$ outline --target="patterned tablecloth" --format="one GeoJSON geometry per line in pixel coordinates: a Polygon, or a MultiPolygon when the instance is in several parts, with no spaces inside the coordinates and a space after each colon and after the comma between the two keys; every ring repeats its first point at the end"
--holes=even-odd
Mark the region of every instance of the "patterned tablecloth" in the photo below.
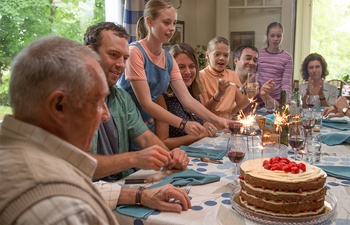
{"type": "MultiPolygon", "coordinates": [[[[167,212],[156,212],[149,216],[146,220],[133,218],[116,213],[116,216],[120,224],[128,224],[139,225],[148,224],[152,225],[175,224],[181,225],[200,224],[217,225],[215,224],[228,225],[236,224],[248,225],[259,224],[247,219],[246,219],[231,208],[230,195],[232,189],[229,184],[234,178],[233,169],[233,165],[225,155],[222,164],[205,163],[196,158],[192,158],[188,167],[202,173],[219,175],[222,179],[218,182],[199,186],[193,186],[189,194],[193,208],[188,211],[180,214],[167,212]]],[[[327,179],[326,188],[336,197],[338,201],[335,218],[331,221],[329,221],[325,224],[350,225],[350,187],[341,185],[342,184],[350,184],[350,181],[337,179],[329,176],[327,179]]],[[[337,165],[350,166],[350,145],[344,145],[330,146],[322,145],[322,152],[330,155],[322,155],[320,164],[325,165],[337,165]],[[332,155],[334,152],[336,156],[332,155]]],[[[226,149],[228,134],[222,134],[214,138],[205,138],[191,145],[193,147],[203,147],[213,149],[226,149]]],[[[171,172],[169,171],[162,171],[158,172],[152,171],[139,171],[128,178],[146,178],[153,182],[146,184],[146,186],[159,181],[171,172]]],[[[269,157],[278,154],[284,154],[292,156],[288,151],[287,146],[280,149],[276,147],[264,152],[264,157],[269,157]]],[[[252,148],[252,152],[245,158],[257,158],[261,157],[261,151],[257,148],[252,148]]],[[[321,133],[337,132],[336,130],[328,128],[322,128],[321,133]]],[[[259,141],[255,138],[252,144],[255,144],[259,141]]],[[[124,181],[119,181],[121,185],[124,181]]]]}

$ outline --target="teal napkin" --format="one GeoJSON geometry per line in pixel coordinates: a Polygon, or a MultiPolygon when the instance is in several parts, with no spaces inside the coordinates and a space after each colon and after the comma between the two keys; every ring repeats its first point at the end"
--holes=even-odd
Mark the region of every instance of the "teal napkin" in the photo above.
{"type": "Polygon", "coordinates": [[[149,215],[150,215],[156,211],[158,210],[151,209],[147,207],[143,206],[129,205],[120,205],[122,206],[118,206],[115,210],[119,213],[128,216],[140,219],[147,219],[149,215]]]}
{"type": "Polygon", "coordinates": [[[323,126],[336,129],[344,131],[346,130],[350,130],[350,123],[346,120],[335,120],[323,119],[322,124],[323,126]]]}
{"type": "Polygon", "coordinates": [[[209,183],[215,182],[220,180],[220,176],[216,175],[211,175],[203,174],[193,170],[194,169],[189,169],[181,172],[172,174],[166,177],[165,178],[162,182],[155,184],[149,187],[149,188],[153,188],[162,186],[168,184],[172,184],[175,186],[195,185],[199,185],[209,183]]]}
{"type": "Polygon", "coordinates": [[[193,157],[206,157],[212,159],[222,159],[222,157],[226,155],[226,150],[217,150],[202,148],[197,148],[186,146],[180,146],[180,149],[185,151],[188,156],[193,157]]]}
{"type": "Polygon", "coordinates": [[[321,141],[329,146],[331,146],[341,144],[345,142],[346,143],[350,143],[350,134],[338,133],[328,133],[330,134],[326,134],[320,135],[318,136],[321,141]]]}
{"type": "Polygon", "coordinates": [[[321,168],[323,170],[327,173],[327,175],[341,179],[350,180],[350,167],[348,166],[331,166],[321,165],[317,165],[317,167],[321,168]]]}
{"type": "MultiPolygon", "coordinates": [[[[189,169],[184,171],[177,173],[172,174],[168,176],[161,182],[151,186],[147,187],[147,189],[150,189],[162,186],[168,184],[172,184],[175,186],[184,186],[189,184],[192,185],[197,185],[215,182],[220,180],[220,176],[216,175],[210,175],[204,174],[197,172],[192,169],[189,169]]],[[[116,211],[119,213],[136,218],[143,219],[147,219],[149,215],[156,211],[156,210],[143,206],[127,205],[117,206],[116,211]]]]}
{"type": "MultiPolygon", "coordinates": [[[[272,124],[274,123],[275,115],[276,114],[269,114],[267,115],[266,116],[266,122],[272,124]]],[[[269,125],[266,125],[266,129],[267,128],[269,129],[273,127],[269,125]]]]}

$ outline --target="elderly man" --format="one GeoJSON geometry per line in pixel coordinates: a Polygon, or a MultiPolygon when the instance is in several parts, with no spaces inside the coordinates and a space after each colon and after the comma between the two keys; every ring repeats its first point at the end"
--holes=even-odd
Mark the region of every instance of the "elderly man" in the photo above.
{"type": "Polygon", "coordinates": [[[101,58],[100,64],[104,71],[108,84],[110,93],[105,100],[111,116],[109,120],[101,123],[94,141],[92,152],[99,163],[94,177],[99,178],[103,177],[103,180],[110,181],[114,181],[122,178],[133,172],[132,168],[160,170],[161,167],[185,169],[189,161],[187,155],[181,150],[177,148],[169,152],[161,140],[152,132],[147,127],[144,123],[138,110],[129,94],[121,87],[115,84],[125,69],[125,63],[129,56],[129,48],[128,44],[129,36],[125,29],[121,26],[111,22],[102,22],[88,28],[84,36],[84,44],[88,46],[99,54],[101,58]],[[130,140],[135,141],[144,150],[136,151],[131,151],[130,140]]]}
{"type": "MultiPolygon", "coordinates": [[[[39,224],[118,224],[111,211],[91,180],[96,167],[96,160],[84,152],[91,148],[91,141],[101,121],[107,121],[110,116],[104,100],[109,93],[105,75],[97,60],[98,56],[87,47],[67,39],[56,37],[44,37],[34,42],[20,53],[13,61],[10,84],[10,102],[13,109],[13,116],[6,115],[0,127],[0,220],[2,224],[22,224],[26,223],[39,224]]],[[[161,210],[176,211],[187,210],[190,206],[189,198],[184,191],[169,185],[156,189],[147,190],[140,189],[129,189],[114,185],[113,192],[109,193],[116,199],[117,204],[142,204],[148,207],[161,210]],[[179,200],[182,204],[170,204],[168,199],[173,197],[179,200]]]]}

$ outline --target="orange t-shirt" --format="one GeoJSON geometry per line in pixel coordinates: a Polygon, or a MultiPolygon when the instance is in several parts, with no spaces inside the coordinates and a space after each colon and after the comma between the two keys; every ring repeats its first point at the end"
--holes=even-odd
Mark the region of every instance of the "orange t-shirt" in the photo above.
{"type": "MultiPolygon", "coordinates": [[[[226,81],[230,81],[240,86],[243,86],[239,78],[234,71],[227,69],[220,73],[216,72],[209,67],[211,66],[207,66],[207,67],[199,72],[200,78],[203,85],[203,90],[200,96],[203,105],[205,104],[203,96],[206,96],[209,101],[218,90],[218,84],[219,78],[225,79],[226,81]]],[[[226,90],[225,94],[215,108],[213,113],[219,116],[219,117],[228,118],[231,113],[232,115],[233,108],[238,104],[236,103],[242,101],[245,97],[237,87],[230,85],[226,90]]]]}

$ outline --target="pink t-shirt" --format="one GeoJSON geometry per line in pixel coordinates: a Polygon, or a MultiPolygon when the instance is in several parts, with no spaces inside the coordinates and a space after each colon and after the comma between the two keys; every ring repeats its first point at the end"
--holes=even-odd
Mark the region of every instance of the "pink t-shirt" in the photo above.
{"type": "MultiPolygon", "coordinates": [[[[126,80],[147,80],[146,74],[144,68],[144,59],[141,52],[139,48],[134,45],[130,45],[129,48],[130,56],[126,64],[125,76],[126,80]]],[[[152,62],[161,68],[165,69],[166,60],[165,51],[164,49],[162,50],[160,55],[157,56],[150,52],[145,43],[143,40],[139,41],[139,42],[152,62]]],[[[182,77],[178,66],[174,58],[172,56],[173,62],[173,66],[171,72],[170,78],[170,82],[178,80],[182,80],[182,77]]]]}

